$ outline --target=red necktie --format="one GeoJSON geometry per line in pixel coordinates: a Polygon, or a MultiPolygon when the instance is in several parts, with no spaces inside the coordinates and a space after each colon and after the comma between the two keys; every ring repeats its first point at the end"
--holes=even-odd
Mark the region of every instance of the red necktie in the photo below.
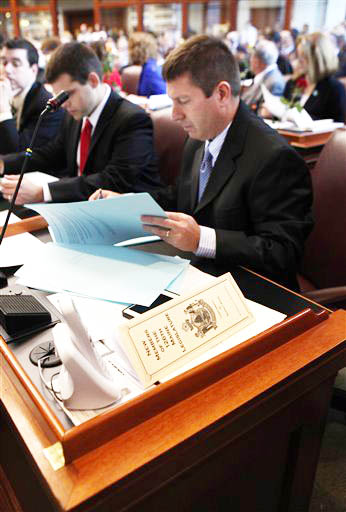
{"type": "Polygon", "coordinates": [[[88,155],[90,144],[91,139],[92,125],[89,120],[88,117],[85,122],[84,126],[81,132],[80,143],[80,159],[79,174],[81,175],[83,172],[88,155]]]}

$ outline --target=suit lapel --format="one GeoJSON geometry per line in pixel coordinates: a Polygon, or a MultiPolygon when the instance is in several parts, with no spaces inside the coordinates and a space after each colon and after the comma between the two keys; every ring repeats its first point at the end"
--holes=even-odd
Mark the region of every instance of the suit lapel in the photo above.
{"type": "Polygon", "coordinates": [[[77,153],[80,136],[82,125],[82,121],[74,121],[72,127],[71,131],[70,136],[72,151],[67,155],[68,160],[72,158],[73,159],[69,167],[73,169],[73,175],[77,174],[77,153]]]}
{"type": "Polygon", "coordinates": [[[92,137],[87,162],[86,160],[85,170],[87,170],[89,160],[92,153],[104,131],[113,118],[115,109],[120,105],[121,99],[120,97],[116,96],[114,92],[112,91],[103,109],[99,118],[92,137]]]}
{"type": "Polygon", "coordinates": [[[34,83],[26,95],[24,100],[23,107],[21,112],[20,121],[20,130],[23,130],[26,120],[31,114],[31,111],[38,107],[36,107],[35,95],[37,94],[38,84],[34,83]]]}
{"type": "Polygon", "coordinates": [[[241,100],[235,117],[229,129],[222,147],[215,164],[201,200],[195,207],[194,213],[197,213],[217,197],[226,183],[230,180],[236,169],[234,161],[237,156],[242,153],[248,123],[247,122],[248,110],[241,100]]]}

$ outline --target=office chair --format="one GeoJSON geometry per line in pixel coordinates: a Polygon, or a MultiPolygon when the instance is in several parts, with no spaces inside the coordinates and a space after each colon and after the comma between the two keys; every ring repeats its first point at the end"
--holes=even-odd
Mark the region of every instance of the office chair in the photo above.
{"type": "Polygon", "coordinates": [[[314,196],[314,212],[315,226],[306,243],[301,271],[298,280],[303,295],[322,304],[329,305],[333,308],[346,307],[346,210],[345,206],[346,190],[346,128],[340,128],[335,131],[324,147],[315,166],[311,171],[314,196]]]}
{"type": "MultiPolygon", "coordinates": [[[[315,166],[311,171],[314,195],[314,206],[315,226],[306,244],[301,273],[298,278],[302,294],[311,299],[333,309],[346,308],[346,164],[346,128],[340,128],[335,131],[324,147],[315,166]]],[[[346,412],[346,367],[337,374],[331,402],[333,408],[346,412]]]]}
{"type": "Polygon", "coordinates": [[[172,120],[171,115],[171,108],[167,108],[160,110],[151,112],[150,114],[153,122],[154,132],[154,146],[159,159],[159,171],[162,182],[167,185],[175,183],[177,177],[180,171],[184,143],[186,139],[186,134],[182,127],[172,120]]]}
{"type": "Polygon", "coordinates": [[[140,75],[142,70],[142,66],[138,65],[131,65],[126,67],[121,71],[122,89],[125,92],[129,94],[133,94],[137,95],[138,86],[140,75]]]}

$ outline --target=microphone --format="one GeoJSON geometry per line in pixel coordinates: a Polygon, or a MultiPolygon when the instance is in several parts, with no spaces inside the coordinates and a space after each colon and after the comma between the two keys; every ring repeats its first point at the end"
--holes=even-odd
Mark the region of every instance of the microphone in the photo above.
{"type": "Polygon", "coordinates": [[[49,99],[47,102],[45,110],[43,111],[41,115],[47,112],[55,111],[68,99],[70,94],[66,91],[62,90],[55,96],[49,99]]]}

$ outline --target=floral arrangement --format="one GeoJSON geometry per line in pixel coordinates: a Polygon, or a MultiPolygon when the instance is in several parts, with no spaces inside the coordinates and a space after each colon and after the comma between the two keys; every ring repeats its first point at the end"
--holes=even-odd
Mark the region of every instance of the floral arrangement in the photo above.
{"type": "Polygon", "coordinates": [[[285,104],[289,108],[296,108],[300,113],[303,109],[300,103],[300,101],[308,84],[306,79],[304,75],[298,78],[294,83],[289,99],[284,97],[281,98],[281,102],[285,104]]]}
{"type": "Polygon", "coordinates": [[[115,63],[115,59],[113,55],[109,52],[106,52],[106,54],[103,61],[103,69],[104,81],[110,85],[116,92],[119,92],[121,89],[120,85],[116,78],[116,74],[114,71],[115,63]]]}

